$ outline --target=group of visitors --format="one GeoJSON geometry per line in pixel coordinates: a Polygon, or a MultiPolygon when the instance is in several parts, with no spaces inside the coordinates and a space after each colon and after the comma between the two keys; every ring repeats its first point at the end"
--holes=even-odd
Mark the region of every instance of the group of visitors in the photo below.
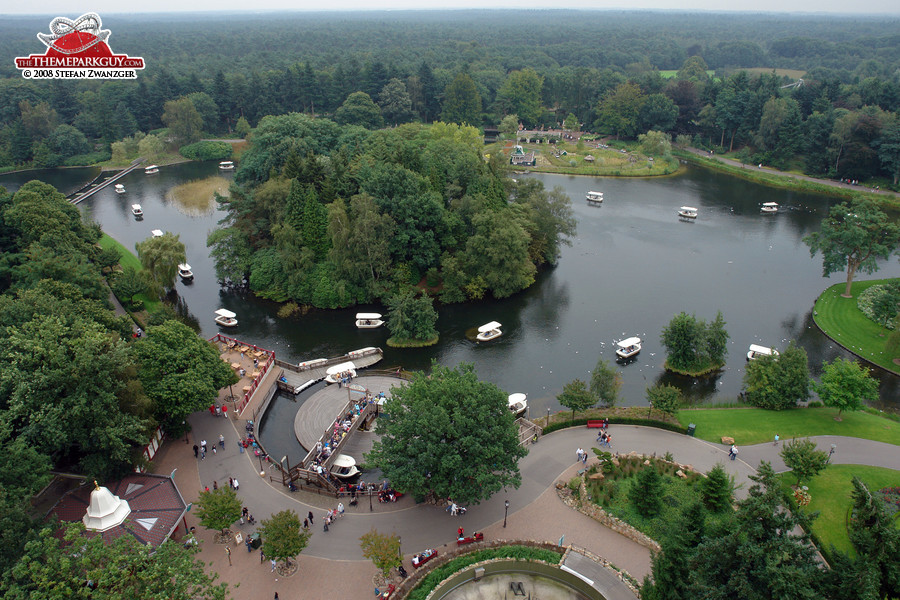
{"type": "Polygon", "coordinates": [[[611,448],[611,435],[606,431],[601,430],[601,431],[596,440],[600,446],[605,446],[611,448]]]}
{"type": "Polygon", "coordinates": [[[735,460],[738,454],[738,448],[733,443],[729,451],[729,457],[731,460],[735,460]]]}
{"type": "Polygon", "coordinates": [[[219,405],[217,401],[216,403],[211,404],[209,410],[212,416],[221,417],[227,417],[228,406],[225,404],[219,405]]]}
{"type": "MultiPolygon", "coordinates": [[[[339,501],[337,508],[328,510],[324,518],[324,523],[323,527],[325,532],[329,531],[329,526],[335,522],[339,518],[343,517],[345,510],[343,503],[339,501]]],[[[312,515],[310,511],[308,518],[311,523],[312,520],[312,515]]]]}
{"type": "Polygon", "coordinates": [[[338,374],[338,378],[339,388],[348,385],[351,383],[354,373],[348,370],[349,371],[344,371],[338,374]]]}

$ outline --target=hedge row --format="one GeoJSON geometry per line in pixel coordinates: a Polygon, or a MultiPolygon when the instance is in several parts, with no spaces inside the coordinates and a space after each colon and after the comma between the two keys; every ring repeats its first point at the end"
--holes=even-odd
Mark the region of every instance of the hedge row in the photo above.
{"type": "MultiPolygon", "coordinates": [[[[625,417],[610,417],[610,424],[638,425],[658,428],[683,434],[687,434],[687,429],[679,425],[648,419],[625,417]]],[[[557,430],[574,427],[585,426],[589,420],[598,420],[593,418],[575,418],[577,419],[554,422],[543,429],[543,433],[547,434],[557,430]]]]}
{"type": "Polygon", "coordinates": [[[232,154],[232,147],[228,142],[212,141],[203,141],[184,146],[179,149],[180,154],[186,158],[193,160],[214,160],[230,158],[232,154]]]}

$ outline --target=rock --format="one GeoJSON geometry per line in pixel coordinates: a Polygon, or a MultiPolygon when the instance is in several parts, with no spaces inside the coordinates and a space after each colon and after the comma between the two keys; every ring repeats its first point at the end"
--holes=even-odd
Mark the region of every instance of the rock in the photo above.
{"type": "Polygon", "coordinates": [[[589,479],[594,480],[602,480],[606,477],[603,474],[598,472],[589,476],[589,479]]]}
{"type": "Polygon", "coordinates": [[[649,459],[645,459],[642,464],[645,466],[650,466],[651,462],[649,459]]]}
{"type": "Polygon", "coordinates": [[[620,466],[620,463],[618,459],[617,458],[613,458],[609,461],[615,466],[620,466]]]}
{"type": "Polygon", "coordinates": [[[680,469],[675,472],[675,475],[681,478],[686,479],[687,477],[687,475],[680,469]]]}
{"type": "Polygon", "coordinates": [[[721,437],[721,443],[725,445],[730,445],[734,444],[734,438],[726,436],[721,437]]]}

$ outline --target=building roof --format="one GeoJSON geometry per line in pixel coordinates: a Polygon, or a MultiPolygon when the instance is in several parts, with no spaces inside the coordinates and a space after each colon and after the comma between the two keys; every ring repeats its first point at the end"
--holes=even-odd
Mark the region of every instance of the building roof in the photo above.
{"type": "MultiPolygon", "coordinates": [[[[157,547],[170,537],[186,511],[187,506],[172,478],[160,475],[132,473],[118,481],[108,482],[105,487],[109,493],[128,503],[131,511],[122,522],[102,531],[87,531],[85,535],[101,535],[107,543],[123,535],[130,535],[143,544],[157,547]]],[[[86,514],[91,503],[91,495],[95,490],[95,485],[85,484],[62,497],[50,512],[62,521],[71,522],[82,521],[86,514]]]]}

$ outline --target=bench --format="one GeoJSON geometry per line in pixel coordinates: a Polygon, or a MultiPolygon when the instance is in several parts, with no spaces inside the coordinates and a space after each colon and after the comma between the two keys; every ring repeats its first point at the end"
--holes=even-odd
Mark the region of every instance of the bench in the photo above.
{"type": "Polygon", "coordinates": [[[603,426],[604,420],[600,419],[602,420],[588,420],[587,423],[587,427],[590,428],[602,428],[603,426]]]}

